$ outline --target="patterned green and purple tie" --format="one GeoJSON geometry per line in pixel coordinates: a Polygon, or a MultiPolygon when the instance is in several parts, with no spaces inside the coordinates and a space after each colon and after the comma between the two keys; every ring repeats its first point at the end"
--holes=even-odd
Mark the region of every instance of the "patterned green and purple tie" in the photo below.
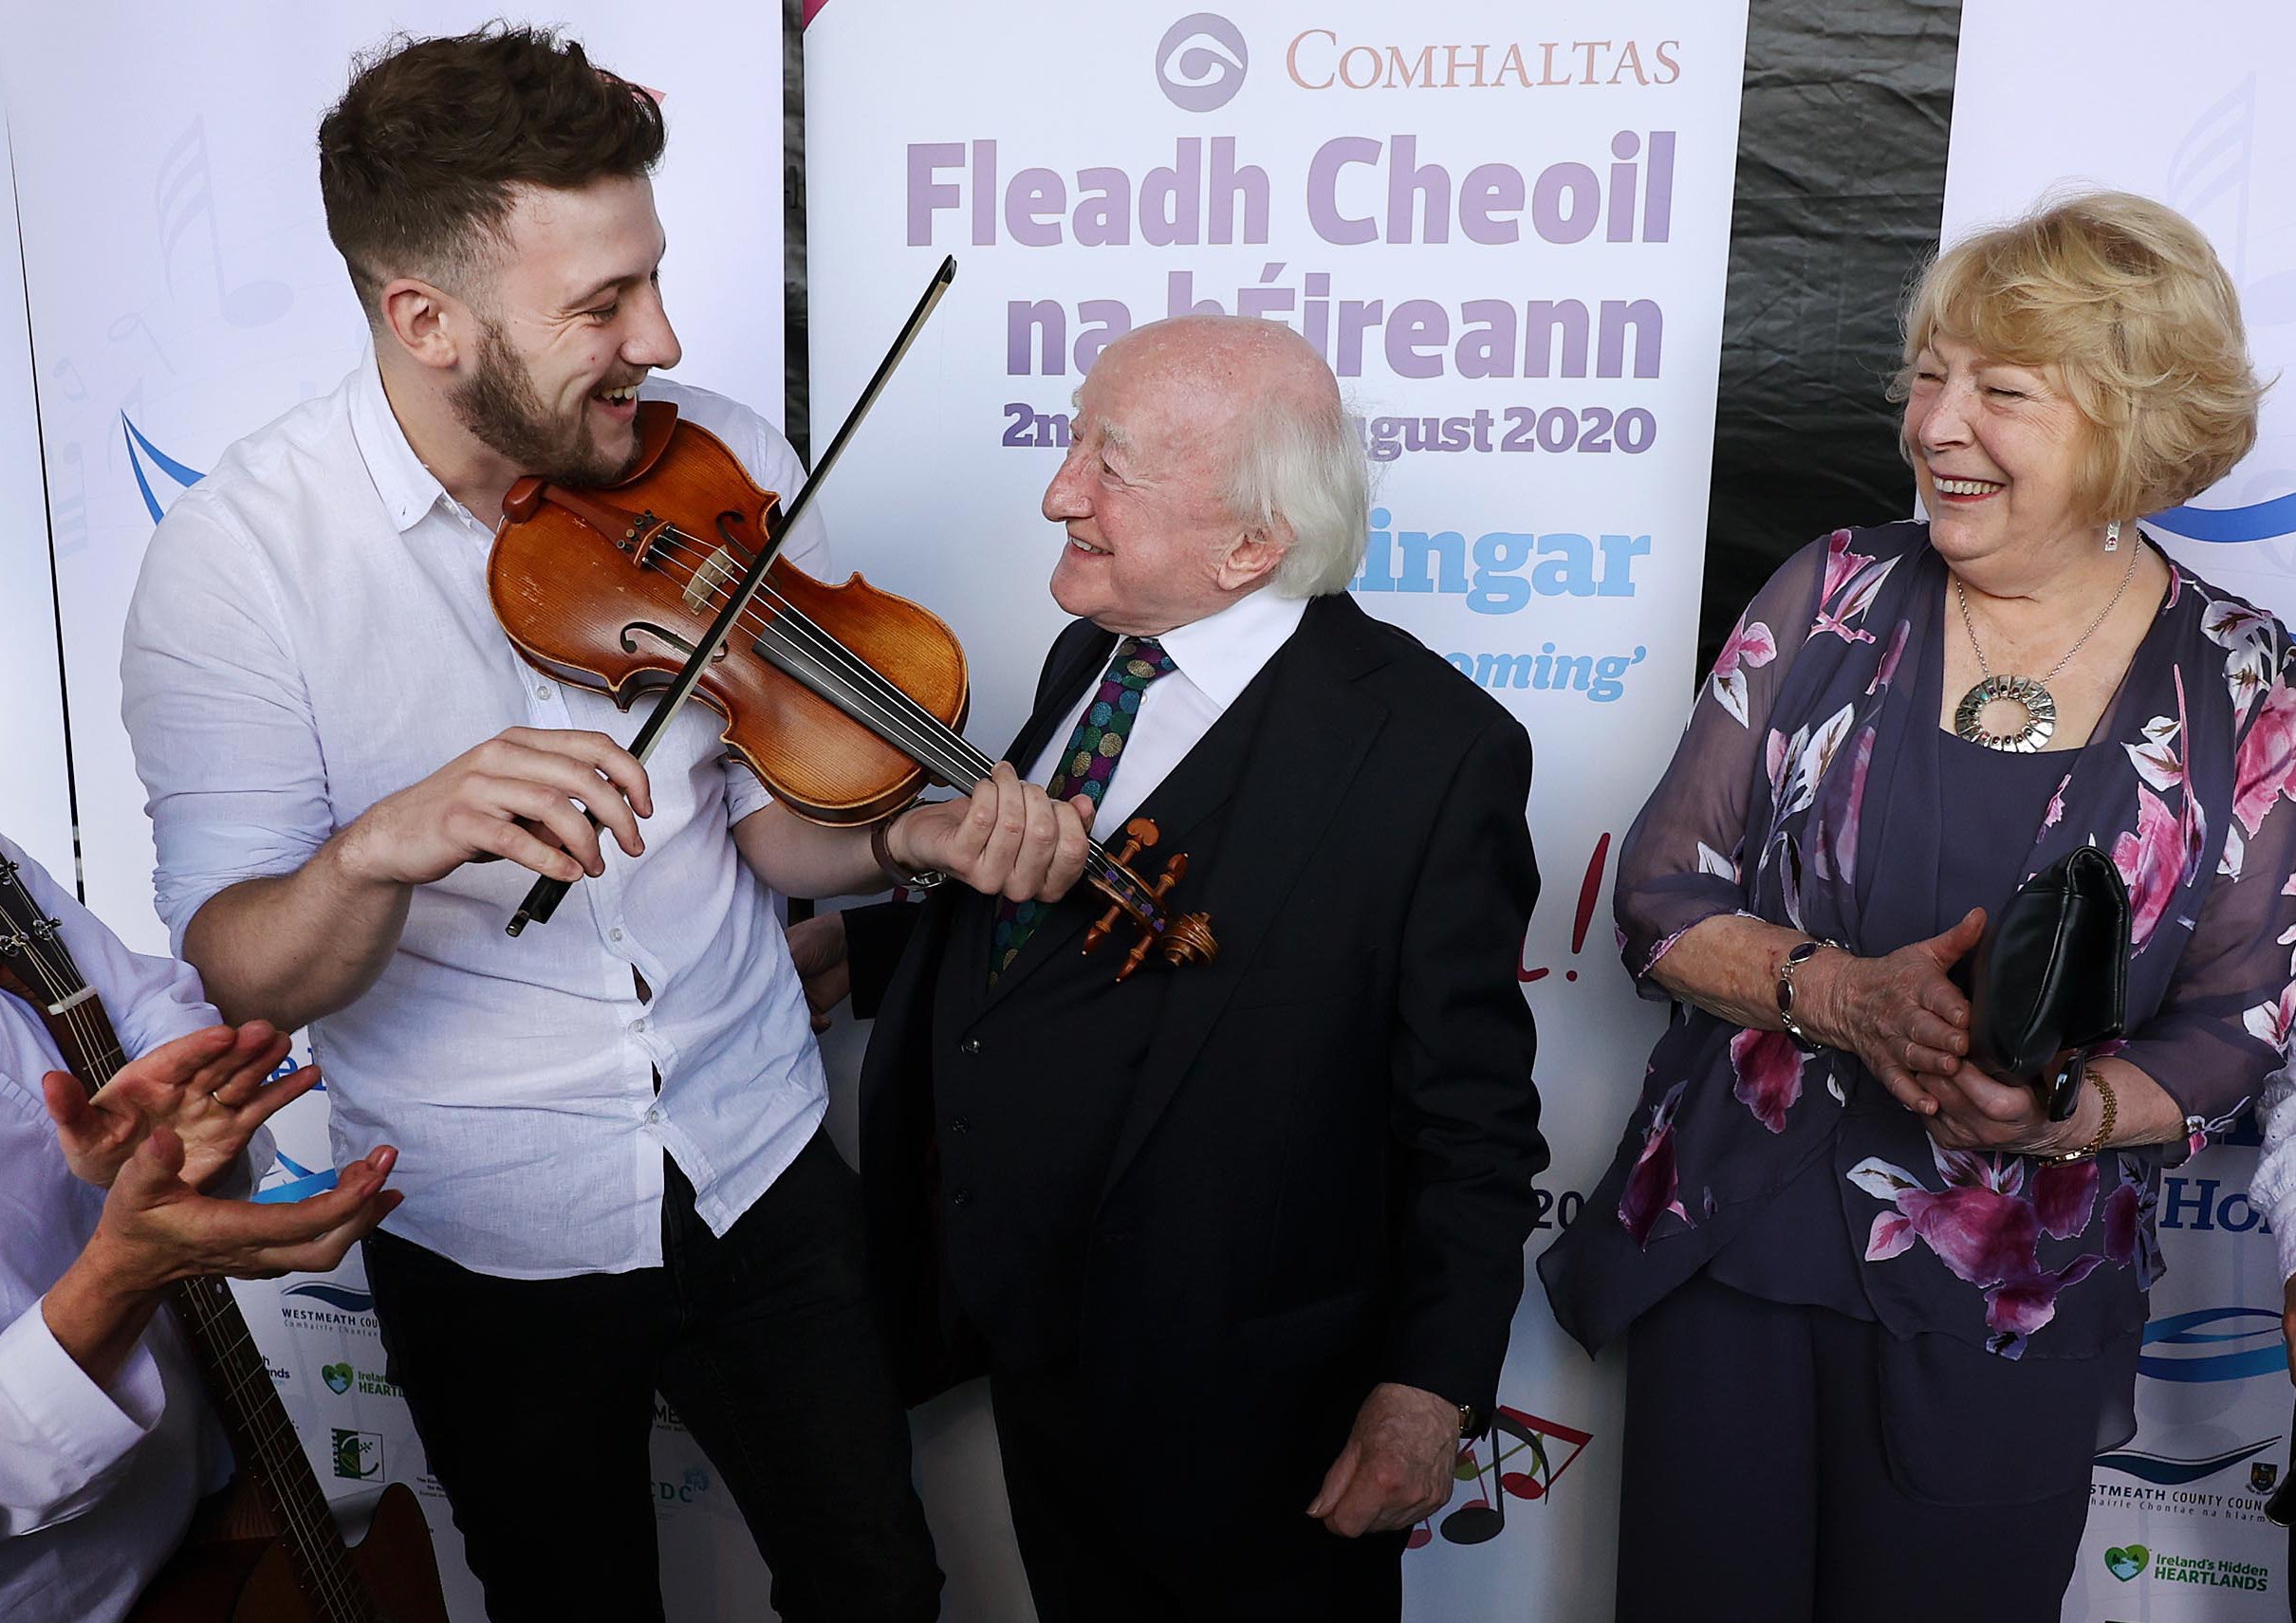
{"type": "MultiPolygon", "coordinates": [[[[1103,679],[1077,725],[1060,763],[1046,785],[1047,796],[1058,802],[1083,793],[1099,805],[1113,776],[1148,685],[1176,668],[1156,640],[1127,637],[1120,640],[1103,679]]],[[[1045,902],[999,900],[991,939],[990,985],[1009,968],[1051,908],[1045,902]]]]}

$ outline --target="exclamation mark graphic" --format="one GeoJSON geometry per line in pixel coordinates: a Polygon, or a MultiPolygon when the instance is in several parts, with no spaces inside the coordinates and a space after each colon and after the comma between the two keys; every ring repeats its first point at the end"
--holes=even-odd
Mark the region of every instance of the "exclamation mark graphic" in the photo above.
{"type": "MultiPolygon", "coordinates": [[[[1585,870],[1579,894],[1571,937],[1571,951],[1575,955],[1581,951],[1599,898],[1611,839],[1610,832],[1604,832],[1600,838],[1585,870]]],[[[1518,968],[1519,981],[1526,984],[1544,978],[1552,971],[1544,967],[1537,968],[1518,968]]],[[[1577,970],[1573,968],[1565,970],[1565,980],[1576,982],[1577,970]]]]}

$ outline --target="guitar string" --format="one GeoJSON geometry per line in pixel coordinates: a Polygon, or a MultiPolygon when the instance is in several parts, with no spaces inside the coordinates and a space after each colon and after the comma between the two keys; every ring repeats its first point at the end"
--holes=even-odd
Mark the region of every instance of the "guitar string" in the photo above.
{"type": "MultiPolygon", "coordinates": [[[[196,1319],[227,1396],[241,1410],[242,1426],[258,1449],[277,1467],[281,1435],[294,1435],[246,1322],[233,1302],[225,1310],[202,1298],[198,1279],[187,1279],[171,1296],[196,1319]],[[258,1390],[272,1391],[272,1412],[266,1417],[250,1398],[258,1390]],[[263,1387],[253,1385],[249,1364],[261,1371],[263,1387]]],[[[293,1467],[275,1468],[265,1477],[282,1520],[304,1537],[298,1548],[311,1581],[328,1606],[351,1623],[373,1616],[347,1566],[347,1549],[301,1452],[299,1437],[294,1458],[305,1469],[298,1485],[318,1500],[324,1532],[313,1521],[314,1506],[299,1502],[283,1481],[293,1476],[293,1467]]],[[[86,985],[58,928],[52,928],[15,871],[0,865],[0,915],[26,944],[23,950],[52,1007],[86,985]],[[36,929],[15,913],[15,895],[31,905],[36,929]]],[[[94,1013],[101,1002],[92,996],[66,1009],[59,1018],[68,1022],[89,1069],[99,1072],[98,1088],[111,1081],[123,1059],[115,1035],[104,1036],[110,1021],[94,1013]]]]}

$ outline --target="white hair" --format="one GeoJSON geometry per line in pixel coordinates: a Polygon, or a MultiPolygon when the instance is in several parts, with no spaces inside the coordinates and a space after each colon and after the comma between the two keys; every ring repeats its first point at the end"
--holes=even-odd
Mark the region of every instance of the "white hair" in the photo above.
{"type": "Polygon", "coordinates": [[[1227,498],[1232,515],[1286,544],[1286,552],[1269,581],[1269,589],[1285,598],[1307,598],[1344,592],[1359,570],[1366,544],[1369,498],[1369,466],[1353,425],[1337,396],[1307,402],[1288,391],[1272,393],[1240,416],[1227,498]]]}

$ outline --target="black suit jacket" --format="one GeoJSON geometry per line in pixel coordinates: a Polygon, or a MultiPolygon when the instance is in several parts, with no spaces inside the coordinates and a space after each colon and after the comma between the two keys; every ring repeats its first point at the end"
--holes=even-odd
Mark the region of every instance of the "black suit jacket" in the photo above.
{"type": "MultiPolygon", "coordinates": [[[[1337,596],[1319,599],[1230,714],[1250,708],[1250,725],[1208,736],[1235,757],[1226,790],[1205,812],[1218,822],[1214,858],[1174,894],[1179,911],[1209,911],[1222,949],[1213,964],[1140,971],[1168,979],[1146,1034],[1093,1215],[1077,1326],[1081,1380],[1104,1430],[1079,1442],[1079,1467],[1115,1473],[1146,1503],[1187,1506],[1209,1522],[1307,1503],[1371,1385],[1391,1379],[1490,1410],[1520,1291],[1535,1176],[1547,1163],[1532,1078],[1535,1034],[1515,973],[1538,883],[1526,816],[1530,743],[1512,716],[1414,639],[1337,596]]],[[[913,1402],[976,1372],[950,1327],[940,1226],[957,1219],[935,1165],[950,1130],[933,1079],[967,1036],[948,1029],[944,976],[983,974],[990,903],[951,885],[922,904],[849,913],[857,1011],[878,1015],[861,1079],[861,1134],[872,1273],[905,1388],[913,1402]]],[[[1012,759],[1026,765],[1109,656],[1113,636],[1079,620],[1055,642],[1012,759]]],[[[1026,975],[996,994],[1009,1024],[1032,993],[1026,975]]],[[[1074,1151],[1047,1131],[1013,1165],[1074,1151]]],[[[1099,950],[1111,975],[1130,933],[1099,950]]],[[[1017,1188],[977,1191],[977,1199],[1028,1199],[1017,1188]]],[[[1075,951],[1074,938],[1028,950],[1075,951]]]]}

